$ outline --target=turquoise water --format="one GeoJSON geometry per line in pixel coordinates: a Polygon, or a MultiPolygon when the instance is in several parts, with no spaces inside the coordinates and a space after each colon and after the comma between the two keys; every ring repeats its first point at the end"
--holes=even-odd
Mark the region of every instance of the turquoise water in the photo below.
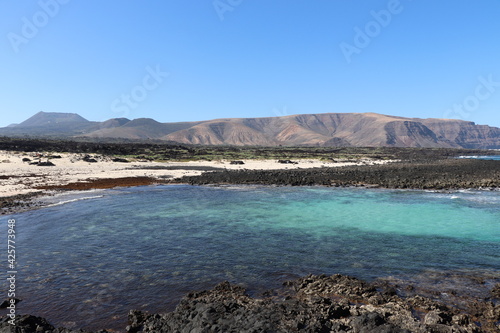
{"type": "Polygon", "coordinates": [[[87,195],[87,200],[71,200],[65,204],[3,218],[0,230],[4,235],[8,218],[16,218],[19,272],[20,311],[46,317],[57,326],[61,325],[92,328],[124,328],[129,309],[156,311],[172,310],[180,298],[189,291],[209,288],[224,280],[243,284],[254,294],[279,286],[285,280],[312,273],[347,274],[369,280],[382,277],[402,277],[420,274],[428,270],[449,271],[500,272],[500,192],[460,191],[450,193],[344,188],[300,187],[253,187],[249,186],[199,187],[179,185],[110,190],[87,195]]]}

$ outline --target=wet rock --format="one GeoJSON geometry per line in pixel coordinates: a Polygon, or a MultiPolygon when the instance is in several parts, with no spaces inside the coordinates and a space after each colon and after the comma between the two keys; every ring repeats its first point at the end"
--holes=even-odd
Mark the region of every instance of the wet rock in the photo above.
{"type": "MultiPolygon", "coordinates": [[[[10,299],[5,299],[0,305],[0,309],[4,309],[11,305],[11,299],[9,298],[10,299]]],[[[22,300],[15,298],[13,298],[14,302],[14,304],[16,304],[22,300]]]]}
{"type": "Polygon", "coordinates": [[[492,297],[495,298],[500,299],[500,283],[498,283],[492,288],[491,293],[492,297]]]}
{"type": "Polygon", "coordinates": [[[460,326],[465,326],[469,325],[470,321],[470,317],[464,314],[459,314],[454,316],[453,315],[452,320],[453,324],[460,326]]]}
{"type": "Polygon", "coordinates": [[[373,312],[361,315],[352,320],[351,327],[354,332],[365,333],[398,333],[409,332],[409,331],[395,326],[386,322],[384,318],[380,314],[373,312]]]}
{"type": "Polygon", "coordinates": [[[428,325],[443,324],[449,324],[451,320],[450,314],[439,310],[434,310],[427,313],[424,318],[424,324],[428,325]]]}
{"type": "Polygon", "coordinates": [[[286,282],[284,286],[293,292],[284,298],[270,296],[259,299],[250,298],[243,288],[225,282],[216,286],[213,290],[189,294],[181,302],[174,312],[163,315],[147,315],[135,311],[130,319],[129,332],[232,332],[267,332],[436,332],[473,332],[479,330],[478,326],[471,324],[467,317],[463,317],[444,306],[424,298],[410,298],[409,302],[391,292],[387,295],[383,295],[370,284],[351,277],[339,275],[327,276],[318,276],[310,275],[303,278],[286,282]],[[425,306],[431,309],[422,319],[413,314],[417,312],[412,303],[425,306]],[[376,297],[381,301],[377,305],[368,304],[368,299],[376,297]]]}
{"type": "MultiPolygon", "coordinates": [[[[53,332],[55,329],[46,319],[39,317],[28,315],[23,315],[15,318],[15,328],[14,332],[19,333],[45,332],[53,332]]],[[[8,321],[8,316],[0,322],[0,332],[7,332],[6,328],[12,328],[12,325],[8,321]]]]}
{"type": "MultiPolygon", "coordinates": [[[[381,333],[406,332],[444,332],[457,333],[498,332],[498,308],[493,303],[476,301],[472,308],[473,313],[467,314],[434,300],[417,295],[406,297],[399,296],[396,289],[387,284],[385,288],[378,290],[375,283],[368,283],[352,277],[337,274],[332,276],[320,275],[311,275],[284,283],[284,287],[260,298],[251,298],[243,287],[226,282],[222,282],[210,290],[189,293],[180,302],[173,312],[162,314],[151,314],[140,311],[129,311],[127,333],[178,332],[274,332],[280,333],[297,332],[377,332],[381,333]],[[374,298],[378,302],[370,302],[374,298]]],[[[71,333],[76,331],[54,328],[42,318],[27,316],[21,323],[22,333],[41,331],[49,333],[71,333]]],[[[0,329],[5,328],[6,320],[2,319],[0,329]]]]}
{"type": "Polygon", "coordinates": [[[126,331],[130,333],[135,333],[139,331],[143,328],[142,324],[148,316],[142,312],[140,311],[135,310],[131,310],[129,313],[128,318],[129,324],[126,328],[126,331]]]}
{"type": "Polygon", "coordinates": [[[52,325],[45,319],[40,317],[28,315],[24,315],[15,318],[15,326],[9,323],[10,318],[6,317],[0,318],[0,333],[41,333],[39,332],[48,333],[110,333],[105,330],[100,330],[96,332],[91,332],[83,330],[75,330],[64,328],[56,328],[52,325]]]}

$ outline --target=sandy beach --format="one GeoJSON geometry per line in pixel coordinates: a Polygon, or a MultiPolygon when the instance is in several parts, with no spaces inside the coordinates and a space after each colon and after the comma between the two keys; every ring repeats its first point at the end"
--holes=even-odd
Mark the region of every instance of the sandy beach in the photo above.
{"type": "Polygon", "coordinates": [[[102,180],[113,180],[112,184],[128,186],[146,183],[163,182],[167,179],[173,179],[185,176],[196,176],[208,171],[225,170],[278,170],[348,166],[353,165],[365,165],[384,164],[390,161],[364,159],[355,161],[344,161],[330,162],[310,159],[300,160],[293,160],[294,163],[280,163],[276,160],[243,160],[243,164],[232,164],[229,160],[213,161],[168,162],[130,161],[129,163],[113,162],[113,158],[107,156],[64,153],[52,154],[58,158],[47,158],[48,154],[41,154],[45,157],[40,157],[33,153],[29,153],[9,151],[0,151],[0,198],[10,197],[61,188],[70,184],[93,184],[96,185],[81,188],[108,188],[110,183],[102,180]],[[44,162],[50,161],[54,166],[41,166],[35,163],[39,161],[44,162]],[[133,177],[143,181],[132,182],[133,177]],[[88,162],[89,158],[98,162],[88,162]]]}

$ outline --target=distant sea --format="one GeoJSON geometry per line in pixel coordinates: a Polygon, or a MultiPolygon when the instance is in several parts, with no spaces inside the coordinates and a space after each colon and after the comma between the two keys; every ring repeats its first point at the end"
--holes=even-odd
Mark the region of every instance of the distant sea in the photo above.
{"type": "Polygon", "coordinates": [[[472,159],[489,160],[493,160],[500,161],[500,155],[496,155],[498,156],[461,156],[458,158],[467,159],[472,159]]]}
{"type": "Polygon", "coordinates": [[[5,236],[9,217],[16,220],[18,267],[18,282],[19,312],[43,316],[56,326],[87,328],[114,328],[123,331],[129,309],[136,309],[157,312],[173,310],[180,298],[190,291],[207,289],[224,280],[244,285],[255,296],[267,289],[279,287],[283,281],[310,274],[346,274],[369,280],[386,277],[405,278],[424,276],[429,272],[472,272],[476,274],[500,274],[500,191],[471,191],[437,192],[348,188],[245,186],[203,187],[172,185],[108,190],[72,194],[53,197],[51,207],[1,218],[0,234],[5,236]]]}

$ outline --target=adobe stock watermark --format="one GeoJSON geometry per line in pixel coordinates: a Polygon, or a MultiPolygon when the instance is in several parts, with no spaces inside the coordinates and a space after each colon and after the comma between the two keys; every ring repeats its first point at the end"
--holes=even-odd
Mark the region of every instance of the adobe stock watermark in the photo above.
{"type": "Polygon", "coordinates": [[[49,21],[60,13],[61,6],[66,4],[71,0],[39,0],[37,5],[41,8],[30,17],[25,16],[21,18],[22,24],[20,33],[10,32],[6,35],[15,53],[19,53],[21,45],[29,43],[29,41],[36,37],[41,29],[48,25],[49,21]]]}
{"type": "Polygon", "coordinates": [[[465,120],[470,117],[471,113],[479,109],[481,102],[485,101],[491,97],[497,90],[500,86],[500,81],[494,81],[492,73],[491,75],[490,73],[486,79],[484,76],[479,76],[478,79],[479,82],[475,88],[474,93],[464,98],[464,100],[460,103],[453,104],[452,108],[447,109],[443,114],[443,118],[448,119],[458,119],[465,120]]]}
{"type": "Polygon", "coordinates": [[[281,109],[277,108],[273,108],[272,112],[273,112],[274,116],[272,117],[277,117],[279,118],[272,120],[274,121],[269,122],[269,129],[276,134],[280,133],[286,128],[287,120],[286,120],[281,117],[285,117],[290,115],[288,111],[288,107],[284,105],[281,109]]]}
{"type": "Polygon", "coordinates": [[[288,108],[287,106],[283,106],[282,109],[275,108],[274,107],[272,111],[274,115],[278,117],[282,117],[290,115],[288,112],[288,108]]]}
{"type": "Polygon", "coordinates": [[[132,109],[136,109],[148,96],[150,92],[156,89],[164,82],[165,78],[169,76],[169,73],[161,70],[159,64],[155,68],[147,65],[146,70],[147,74],[143,78],[141,84],[134,86],[129,93],[125,93],[111,103],[111,109],[114,113],[118,113],[124,116],[128,115],[132,109]]]}
{"type": "Polygon", "coordinates": [[[17,263],[16,254],[16,219],[8,219],[7,246],[7,280],[8,290],[7,294],[8,298],[7,315],[7,320],[10,325],[15,326],[16,322],[16,305],[17,301],[16,296],[17,263]]]}
{"type": "Polygon", "coordinates": [[[212,3],[215,10],[220,20],[220,21],[224,21],[224,17],[226,12],[231,12],[243,2],[243,0],[214,0],[212,3]]]}
{"type": "MultiPolygon", "coordinates": [[[[353,29],[355,33],[352,43],[340,42],[339,46],[344,57],[349,65],[352,61],[352,57],[356,54],[359,55],[363,50],[369,46],[373,39],[380,35],[385,27],[386,28],[392,23],[393,17],[402,13],[404,8],[400,0],[390,0],[387,4],[386,9],[382,9],[378,11],[372,10],[370,14],[373,19],[366,23],[363,28],[356,26],[353,29]]],[[[406,0],[411,1],[413,0],[406,0]]]]}

